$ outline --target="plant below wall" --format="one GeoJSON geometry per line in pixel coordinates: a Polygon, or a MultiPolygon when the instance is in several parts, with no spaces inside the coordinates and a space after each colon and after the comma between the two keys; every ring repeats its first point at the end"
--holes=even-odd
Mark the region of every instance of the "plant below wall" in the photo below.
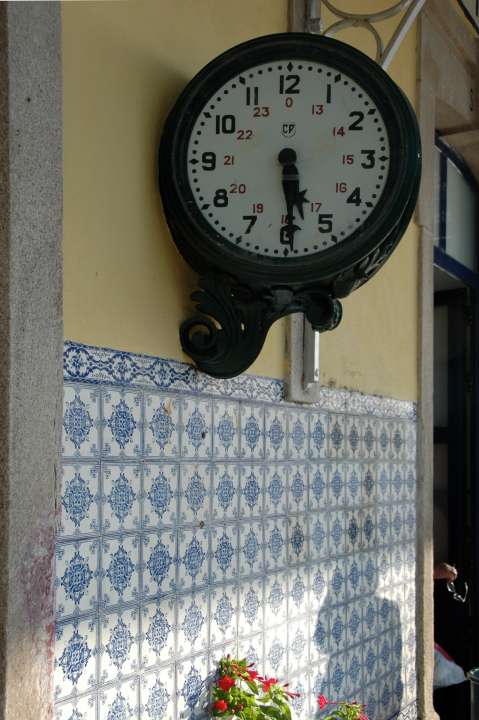
{"type": "Polygon", "coordinates": [[[366,706],[356,702],[337,701],[335,702],[327,700],[324,695],[319,695],[318,700],[319,709],[322,710],[329,705],[332,709],[329,714],[321,716],[321,720],[368,720],[368,718],[364,711],[366,706]]]}
{"type": "MultiPolygon", "coordinates": [[[[213,717],[234,717],[240,720],[291,720],[290,700],[300,695],[288,690],[288,684],[280,684],[276,678],[262,677],[254,667],[254,663],[248,664],[245,659],[239,660],[227,656],[219,661],[218,670],[211,688],[211,713],[213,717]]],[[[330,702],[321,694],[317,700],[321,711],[327,706],[331,706],[331,711],[327,716],[323,716],[321,720],[368,720],[364,712],[364,706],[354,702],[330,702]]]]}

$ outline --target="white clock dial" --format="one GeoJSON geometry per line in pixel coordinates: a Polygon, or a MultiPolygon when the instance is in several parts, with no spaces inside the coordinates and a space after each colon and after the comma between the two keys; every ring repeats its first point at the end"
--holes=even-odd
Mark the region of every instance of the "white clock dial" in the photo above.
{"type": "Polygon", "coordinates": [[[206,102],[191,131],[187,153],[189,182],[198,208],[211,227],[227,241],[244,250],[266,257],[308,256],[328,249],[344,241],[361,226],[379,203],[388,177],[390,150],[385,124],[377,105],[357,82],[346,74],[326,65],[311,61],[285,60],[255,66],[228,81],[206,102]]]}

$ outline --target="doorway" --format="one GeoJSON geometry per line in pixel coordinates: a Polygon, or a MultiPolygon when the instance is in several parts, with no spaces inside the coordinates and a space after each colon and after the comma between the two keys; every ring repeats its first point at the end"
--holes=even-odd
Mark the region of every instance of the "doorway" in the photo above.
{"type": "Polygon", "coordinates": [[[434,591],[434,638],[465,671],[479,664],[479,628],[477,607],[478,587],[479,496],[476,479],[477,457],[477,357],[479,276],[477,272],[478,190],[476,183],[463,161],[437,137],[437,188],[438,207],[434,254],[434,563],[444,561],[456,566],[459,576],[456,585],[457,596],[445,581],[436,581],[434,591]],[[465,603],[459,599],[466,595],[465,582],[469,588],[465,603]]]}

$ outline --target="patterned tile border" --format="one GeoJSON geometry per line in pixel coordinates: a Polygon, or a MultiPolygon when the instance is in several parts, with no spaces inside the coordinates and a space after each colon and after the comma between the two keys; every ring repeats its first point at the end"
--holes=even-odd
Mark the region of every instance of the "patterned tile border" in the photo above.
{"type": "MultiPolygon", "coordinates": [[[[64,381],[98,384],[105,383],[112,385],[147,388],[172,391],[185,391],[242,400],[290,404],[285,401],[285,383],[277,379],[245,374],[233,379],[221,380],[209,377],[186,363],[142,354],[137,354],[66,341],[64,352],[64,381]]],[[[416,403],[353,392],[346,390],[323,387],[320,392],[320,402],[309,407],[323,410],[389,418],[416,419],[416,403]]]]}

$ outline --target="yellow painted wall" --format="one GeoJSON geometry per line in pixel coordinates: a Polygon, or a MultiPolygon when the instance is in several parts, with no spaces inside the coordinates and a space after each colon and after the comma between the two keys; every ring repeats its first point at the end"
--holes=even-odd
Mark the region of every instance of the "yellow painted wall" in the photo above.
{"type": "MultiPolygon", "coordinates": [[[[192,312],[188,297],[195,285],[195,276],[177,253],[163,218],[156,179],[156,152],[164,119],[183,86],[205,63],[227,48],[251,37],[286,30],[288,0],[128,0],[121,2],[69,2],[63,4],[64,112],[64,313],[65,337],[79,342],[186,360],[178,343],[178,324],[192,312]]],[[[384,269],[369,283],[344,301],[344,318],[339,329],[322,337],[322,382],[410,400],[417,397],[417,230],[413,225],[384,269]]],[[[284,336],[287,321],[280,321],[269,333],[266,345],[250,372],[282,378],[285,366],[284,336]]],[[[415,104],[416,60],[416,28],[405,40],[391,68],[391,74],[415,104]]],[[[348,0],[347,10],[381,9],[390,4],[379,0],[348,0]]],[[[368,36],[356,29],[341,38],[364,50],[372,49],[368,36]]],[[[386,36],[397,23],[397,18],[383,23],[386,36]]]]}

